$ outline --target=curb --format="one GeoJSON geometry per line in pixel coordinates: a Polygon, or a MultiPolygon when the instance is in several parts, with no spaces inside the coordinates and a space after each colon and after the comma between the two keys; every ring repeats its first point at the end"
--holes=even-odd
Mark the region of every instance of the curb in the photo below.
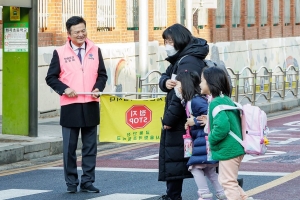
{"type": "MultiPolygon", "coordinates": [[[[3,146],[0,147],[0,165],[13,163],[16,162],[33,159],[62,153],[63,148],[63,144],[62,139],[56,138],[58,139],[47,139],[44,141],[35,141],[30,138],[29,138],[26,143],[23,141],[18,142],[18,140],[10,140],[14,142],[13,143],[9,145],[3,146]]],[[[3,135],[0,139],[0,141],[7,137],[3,135]]]]}

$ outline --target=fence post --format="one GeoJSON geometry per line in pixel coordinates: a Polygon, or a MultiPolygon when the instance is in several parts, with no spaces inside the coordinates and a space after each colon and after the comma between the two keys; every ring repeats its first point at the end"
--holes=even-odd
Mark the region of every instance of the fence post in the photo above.
{"type": "Polygon", "coordinates": [[[296,68],[296,84],[295,93],[296,95],[294,96],[298,97],[298,93],[299,79],[299,68],[296,68]]]}
{"type": "Polygon", "coordinates": [[[238,102],[239,90],[239,72],[238,70],[236,74],[236,78],[235,93],[235,102],[238,102]]]}
{"type": "Polygon", "coordinates": [[[282,94],[283,97],[283,101],[285,98],[286,90],[285,92],[286,88],[286,68],[283,73],[284,73],[284,77],[283,80],[284,78],[283,83],[283,96],[282,94]]]}
{"type": "Polygon", "coordinates": [[[256,90],[257,82],[256,84],[257,78],[257,71],[255,70],[253,74],[254,74],[253,85],[253,90],[252,103],[251,101],[252,105],[255,105],[256,97],[256,90]]]}
{"type": "MultiPolygon", "coordinates": [[[[136,77],[136,92],[140,93],[141,91],[141,75],[137,74],[136,77]]],[[[136,99],[141,99],[141,95],[139,94],[137,94],[136,97],[136,99]]]]}
{"type": "Polygon", "coordinates": [[[269,74],[269,89],[268,98],[268,102],[271,102],[271,98],[272,94],[271,96],[272,88],[272,69],[270,69],[269,74]]]}

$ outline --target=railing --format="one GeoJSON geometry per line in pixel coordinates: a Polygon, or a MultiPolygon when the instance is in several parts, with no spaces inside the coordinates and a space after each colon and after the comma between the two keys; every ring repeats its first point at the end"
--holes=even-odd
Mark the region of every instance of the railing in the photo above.
{"type": "Polygon", "coordinates": [[[139,28],[139,9],[138,0],[127,0],[127,30],[138,30],[139,28]]]}
{"type": "Polygon", "coordinates": [[[116,26],[116,0],[97,0],[97,31],[112,31],[116,26]]]}
{"type": "Polygon", "coordinates": [[[64,23],[62,23],[62,32],[65,32],[66,30],[65,23],[69,18],[73,16],[79,16],[84,17],[84,0],[62,0],[62,20],[64,23]]]}
{"type": "Polygon", "coordinates": [[[145,98],[153,98],[157,97],[157,93],[161,93],[159,92],[160,90],[158,84],[159,83],[159,79],[161,76],[161,72],[157,70],[154,70],[147,73],[144,78],[143,77],[142,79],[140,75],[137,75],[136,84],[136,91],[139,92],[146,92],[151,93],[146,95],[142,93],[137,95],[136,96],[137,99],[145,98]]]}
{"type": "Polygon", "coordinates": [[[167,27],[167,0],[154,0],[154,30],[163,30],[161,29],[167,27]]]}
{"type": "Polygon", "coordinates": [[[48,23],[48,0],[38,0],[38,26],[41,30],[43,33],[46,29],[47,31],[48,23]]]}
{"type": "MultiPolygon", "coordinates": [[[[231,77],[233,86],[232,97],[233,100],[240,103],[250,103],[253,105],[260,103],[268,102],[269,103],[273,100],[285,100],[289,95],[293,95],[288,98],[298,98],[299,92],[299,68],[291,65],[285,69],[279,66],[275,67],[274,71],[263,66],[256,71],[255,71],[248,67],[244,67],[241,71],[234,72],[231,68],[226,68],[231,77]]],[[[161,72],[155,70],[150,72],[143,78],[137,76],[136,84],[137,92],[151,92],[151,95],[142,95],[143,93],[136,96],[138,99],[143,98],[156,97],[155,93],[159,93],[160,90],[158,86],[159,79],[161,75],[161,72]],[[151,81],[148,81],[150,77],[151,81]]]]}

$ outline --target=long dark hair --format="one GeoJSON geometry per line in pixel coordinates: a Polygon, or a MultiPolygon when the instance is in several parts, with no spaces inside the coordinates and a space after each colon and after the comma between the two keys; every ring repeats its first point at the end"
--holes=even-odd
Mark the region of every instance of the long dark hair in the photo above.
{"type": "Polygon", "coordinates": [[[180,24],[174,24],[166,29],[162,34],[162,38],[165,40],[167,39],[171,39],[174,43],[174,48],[179,51],[183,50],[193,39],[193,37],[191,33],[187,28],[180,24]]]}
{"type": "Polygon", "coordinates": [[[176,77],[176,80],[181,82],[181,84],[182,96],[185,101],[190,101],[196,94],[201,95],[201,92],[199,84],[200,84],[200,78],[197,72],[196,71],[192,71],[184,70],[185,71],[181,71],[176,77]]]}
{"type": "Polygon", "coordinates": [[[202,74],[206,81],[211,94],[213,97],[217,97],[218,96],[222,93],[224,95],[230,96],[230,86],[226,73],[221,69],[217,67],[206,67],[205,69],[204,67],[202,74]]]}

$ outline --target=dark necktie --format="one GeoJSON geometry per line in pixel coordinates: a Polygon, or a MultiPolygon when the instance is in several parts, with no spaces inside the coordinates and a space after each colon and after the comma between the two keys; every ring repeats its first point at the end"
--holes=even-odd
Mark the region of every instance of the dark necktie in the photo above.
{"type": "Polygon", "coordinates": [[[82,65],[81,51],[82,48],[78,48],[78,54],[77,55],[82,65]]]}

